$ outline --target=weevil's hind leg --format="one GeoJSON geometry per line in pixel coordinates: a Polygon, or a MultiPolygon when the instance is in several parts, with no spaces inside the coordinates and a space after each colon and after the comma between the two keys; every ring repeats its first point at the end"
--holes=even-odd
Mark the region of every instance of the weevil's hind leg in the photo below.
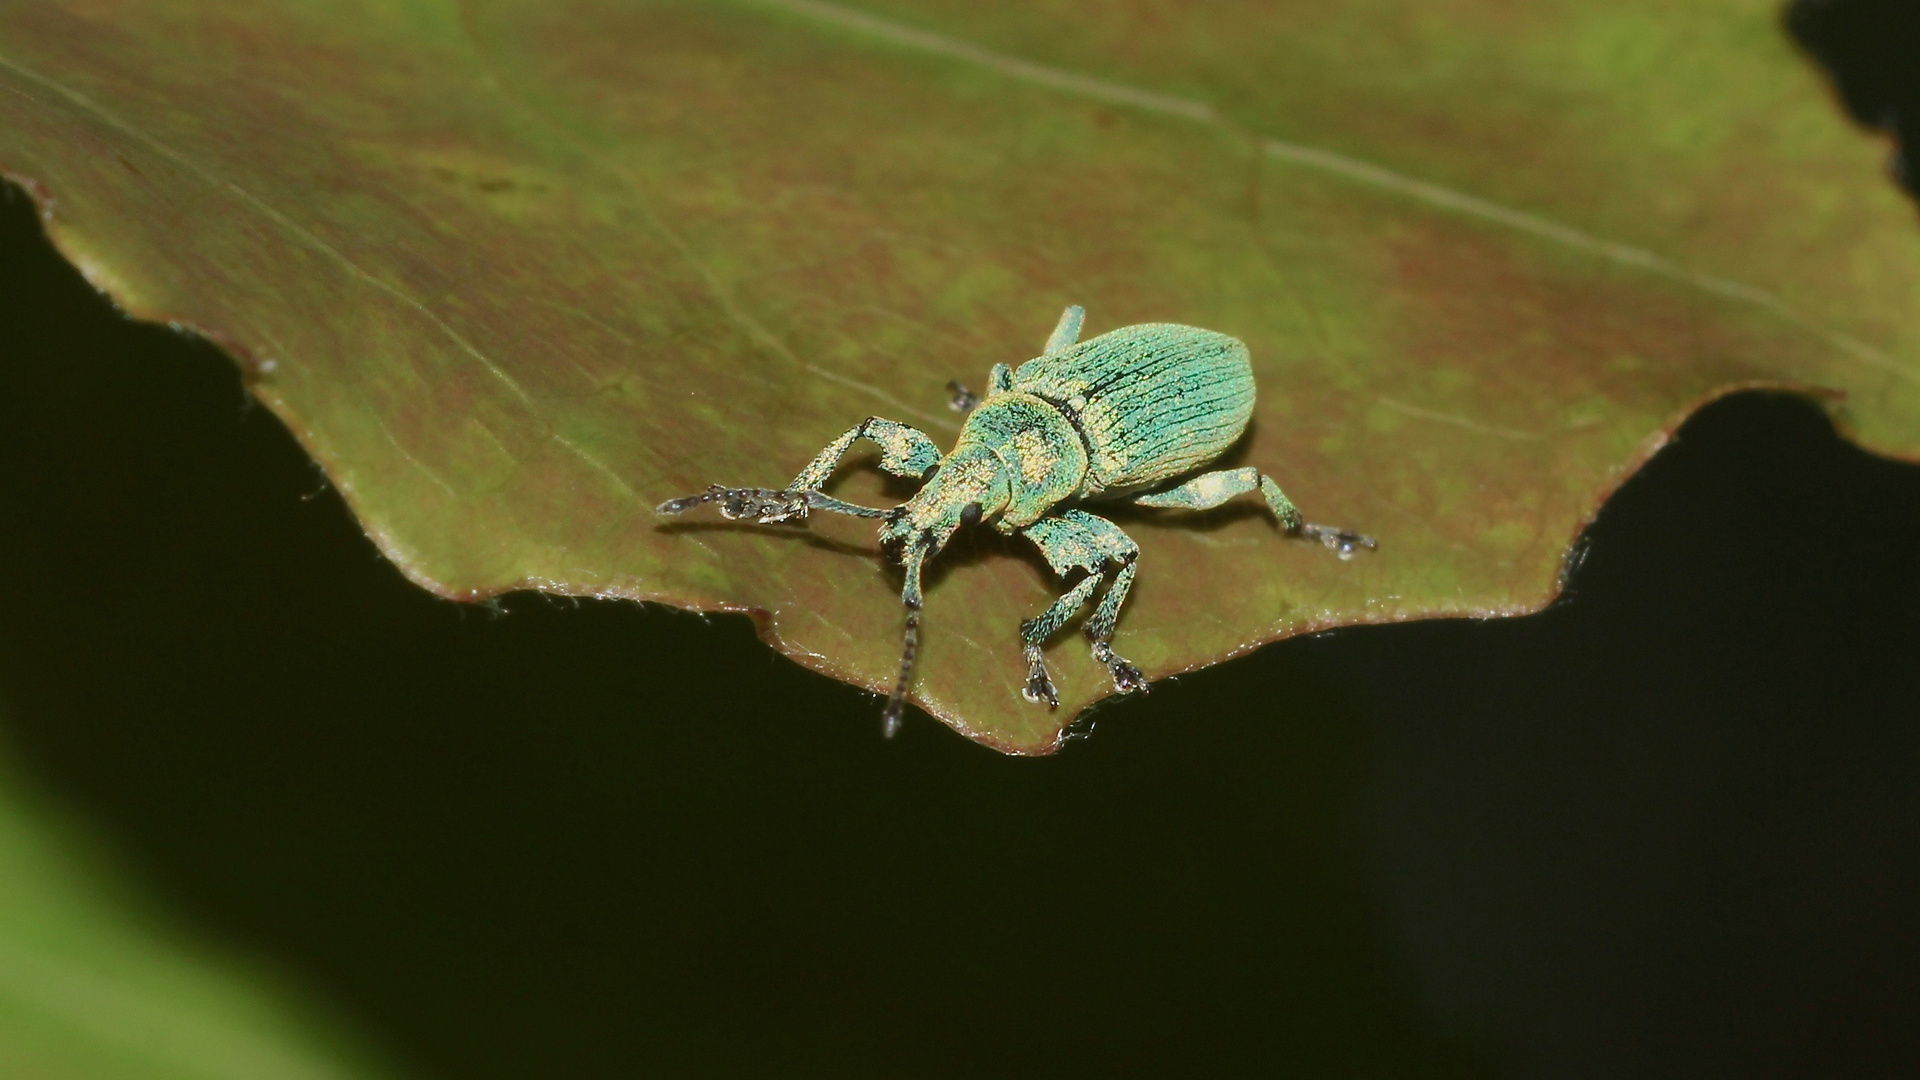
{"type": "Polygon", "coordinates": [[[656,514],[677,515],[704,503],[719,503],[722,515],[730,519],[752,518],[763,524],[805,518],[810,510],[820,510],[868,518],[885,517],[885,510],[848,503],[825,495],[819,490],[854,443],[866,437],[882,447],[881,468],[896,476],[921,479],[941,460],[941,452],[928,436],[916,429],[879,417],[869,417],[828,444],[785,489],[731,488],[716,484],[705,492],[667,501],[656,507],[656,514]]]}
{"type": "Polygon", "coordinates": [[[1085,313],[1083,308],[1077,305],[1069,305],[1064,310],[1046,344],[1042,355],[1052,354],[1068,348],[1077,343],[1081,331],[1085,313]]]}
{"type": "Polygon", "coordinates": [[[1370,536],[1307,522],[1297,508],[1272,479],[1252,466],[1206,473],[1168,491],[1136,497],[1132,501],[1139,506],[1199,511],[1214,508],[1239,495],[1258,490],[1282,526],[1288,533],[1319,541],[1336,552],[1341,559],[1350,559],[1358,548],[1373,549],[1378,545],[1370,536]]]}
{"type": "Polygon", "coordinates": [[[1086,627],[1095,659],[1107,666],[1119,692],[1147,691],[1147,680],[1137,668],[1113,652],[1110,644],[1121,607],[1136,573],[1137,545],[1113,523],[1083,511],[1071,510],[1056,517],[1042,519],[1021,532],[1036,544],[1055,572],[1064,576],[1077,569],[1088,573],[1041,615],[1021,624],[1021,638],[1029,669],[1026,698],[1057,706],[1057,694],[1046,670],[1042,653],[1044,642],[1082,608],[1101,582],[1108,582],[1108,589],[1086,627]]]}
{"type": "Polygon", "coordinates": [[[1200,511],[1214,508],[1241,494],[1260,490],[1282,525],[1291,533],[1304,523],[1300,513],[1274,482],[1251,466],[1204,473],[1170,490],[1136,497],[1132,501],[1139,506],[1200,511]]]}

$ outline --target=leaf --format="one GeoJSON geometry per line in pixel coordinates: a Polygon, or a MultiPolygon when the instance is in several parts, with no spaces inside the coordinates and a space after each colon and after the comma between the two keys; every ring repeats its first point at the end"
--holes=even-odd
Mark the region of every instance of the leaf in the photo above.
{"type": "MultiPolygon", "coordinates": [[[[655,519],[650,506],[714,482],[779,486],[838,432],[874,412],[953,438],[942,384],[1033,355],[1064,304],[1086,305],[1090,329],[1172,320],[1233,333],[1251,345],[1261,392],[1253,431],[1229,460],[1270,470],[1311,518],[1377,534],[1381,550],[1347,564],[1281,536],[1253,505],[1202,516],[1122,515],[1143,556],[1116,647],[1159,678],[1292,634],[1347,623],[1530,612],[1553,596],[1570,542],[1607,494],[1699,403],[1742,386],[1821,390],[1848,432],[1883,453],[1920,454],[1920,234],[1877,159],[1778,29],[1772,0],[1378,3],[872,3],[778,0],[692,2],[133,4],[71,1],[0,13],[0,161],[41,199],[60,248],[133,314],[199,328],[236,354],[254,389],[310,447],[383,550],[414,580],[450,598],[528,588],[757,613],[766,637],[807,666],[880,690],[891,682],[902,614],[867,525],[818,519],[808,531],[655,519]]],[[[1104,672],[1065,636],[1050,651],[1064,701],[1057,714],[1023,703],[1016,627],[1059,589],[1024,546],[987,537],[949,552],[931,578],[917,700],[963,733],[1010,752],[1047,752],[1063,722],[1110,691],[1104,672]]],[[[834,490],[853,500],[903,495],[857,467],[834,490]]]]}
{"type": "Polygon", "coordinates": [[[200,948],[190,950],[158,928],[127,889],[111,887],[102,871],[72,853],[85,846],[17,793],[20,786],[9,774],[0,777],[0,922],[0,1074],[12,1077],[215,1080],[273,1077],[279,1080],[311,1080],[382,1075],[341,1045],[341,1040],[295,1008],[266,980],[200,948]]]}

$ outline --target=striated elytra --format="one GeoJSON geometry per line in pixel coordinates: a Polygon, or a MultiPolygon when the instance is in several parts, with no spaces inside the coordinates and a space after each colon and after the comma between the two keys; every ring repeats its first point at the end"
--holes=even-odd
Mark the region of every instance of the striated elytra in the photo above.
{"type": "Polygon", "coordinates": [[[995,364],[984,400],[953,383],[953,407],[969,414],[955,446],[946,455],[919,429],[871,416],[832,441],[785,489],[712,487],[706,492],[662,503],[656,512],[671,515],[714,501],[725,517],[766,523],[804,519],[814,509],[884,520],[879,536],[883,552],[904,570],[905,637],[898,676],[883,715],[886,735],[897,731],[918,642],[922,567],[961,527],[985,522],[1002,533],[1031,539],[1058,575],[1084,572],[1048,610],[1021,623],[1019,632],[1029,669],[1024,696],[1056,708],[1059,697],[1042,658],[1043,643],[1082,608],[1104,581],[1107,590],[1084,627],[1095,659],[1107,667],[1119,692],[1149,689],[1143,674],[1110,647],[1119,613],[1135,575],[1138,545],[1113,523],[1084,509],[1085,504],[1123,499],[1139,506],[1200,511],[1257,489],[1288,534],[1320,540],[1344,559],[1376,542],[1359,533],[1308,523],[1271,477],[1252,467],[1208,471],[1168,486],[1217,458],[1242,435],[1252,413],[1256,390],[1245,344],[1222,333],[1176,324],[1140,324],[1078,342],[1084,311],[1073,305],[1064,311],[1041,355],[1016,368],[995,364]],[[847,503],[820,491],[849,447],[863,438],[880,444],[882,470],[925,483],[912,499],[890,511],[847,503]]]}

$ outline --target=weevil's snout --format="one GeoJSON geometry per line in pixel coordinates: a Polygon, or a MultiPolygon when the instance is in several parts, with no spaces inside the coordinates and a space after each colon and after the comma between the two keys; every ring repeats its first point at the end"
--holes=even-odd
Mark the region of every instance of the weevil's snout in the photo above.
{"type": "Polygon", "coordinates": [[[910,545],[924,546],[929,557],[941,550],[961,527],[978,524],[1003,510],[1010,499],[1010,490],[996,459],[989,456],[976,457],[961,451],[949,458],[929,482],[914,497],[889,513],[880,533],[881,552],[897,566],[904,560],[910,545]]]}

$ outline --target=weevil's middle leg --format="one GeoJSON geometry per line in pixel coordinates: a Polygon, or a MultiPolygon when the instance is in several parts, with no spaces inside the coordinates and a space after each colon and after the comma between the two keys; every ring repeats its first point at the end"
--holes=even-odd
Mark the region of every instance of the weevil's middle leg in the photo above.
{"type": "Polygon", "coordinates": [[[1023,530],[1021,534],[1034,541],[1055,571],[1063,576],[1079,568],[1088,573],[1041,615],[1020,625],[1023,650],[1030,667],[1025,697],[1057,706],[1057,695],[1045,667],[1042,650],[1045,641],[1081,609],[1102,581],[1109,587],[1086,627],[1095,659],[1107,667],[1119,692],[1146,691],[1149,685],[1140,670],[1114,652],[1110,645],[1119,614],[1135,575],[1138,546],[1112,522],[1080,510],[1070,510],[1056,517],[1044,518],[1023,530]]]}
{"type": "Polygon", "coordinates": [[[1115,630],[1120,609],[1129,591],[1137,570],[1137,551],[1125,557],[1124,563],[1113,576],[1112,582],[1094,614],[1086,624],[1085,633],[1092,644],[1092,652],[1095,660],[1107,666],[1118,692],[1147,691],[1149,686],[1142,672],[1112,650],[1110,643],[1115,630]]]}
{"type": "Polygon", "coordinates": [[[1298,509],[1271,478],[1252,466],[1204,473],[1169,491],[1139,496],[1132,501],[1140,506],[1198,511],[1214,508],[1239,495],[1258,490],[1287,533],[1319,541],[1343,559],[1351,559],[1357,549],[1373,549],[1378,545],[1370,536],[1346,530],[1307,522],[1298,509]]]}

